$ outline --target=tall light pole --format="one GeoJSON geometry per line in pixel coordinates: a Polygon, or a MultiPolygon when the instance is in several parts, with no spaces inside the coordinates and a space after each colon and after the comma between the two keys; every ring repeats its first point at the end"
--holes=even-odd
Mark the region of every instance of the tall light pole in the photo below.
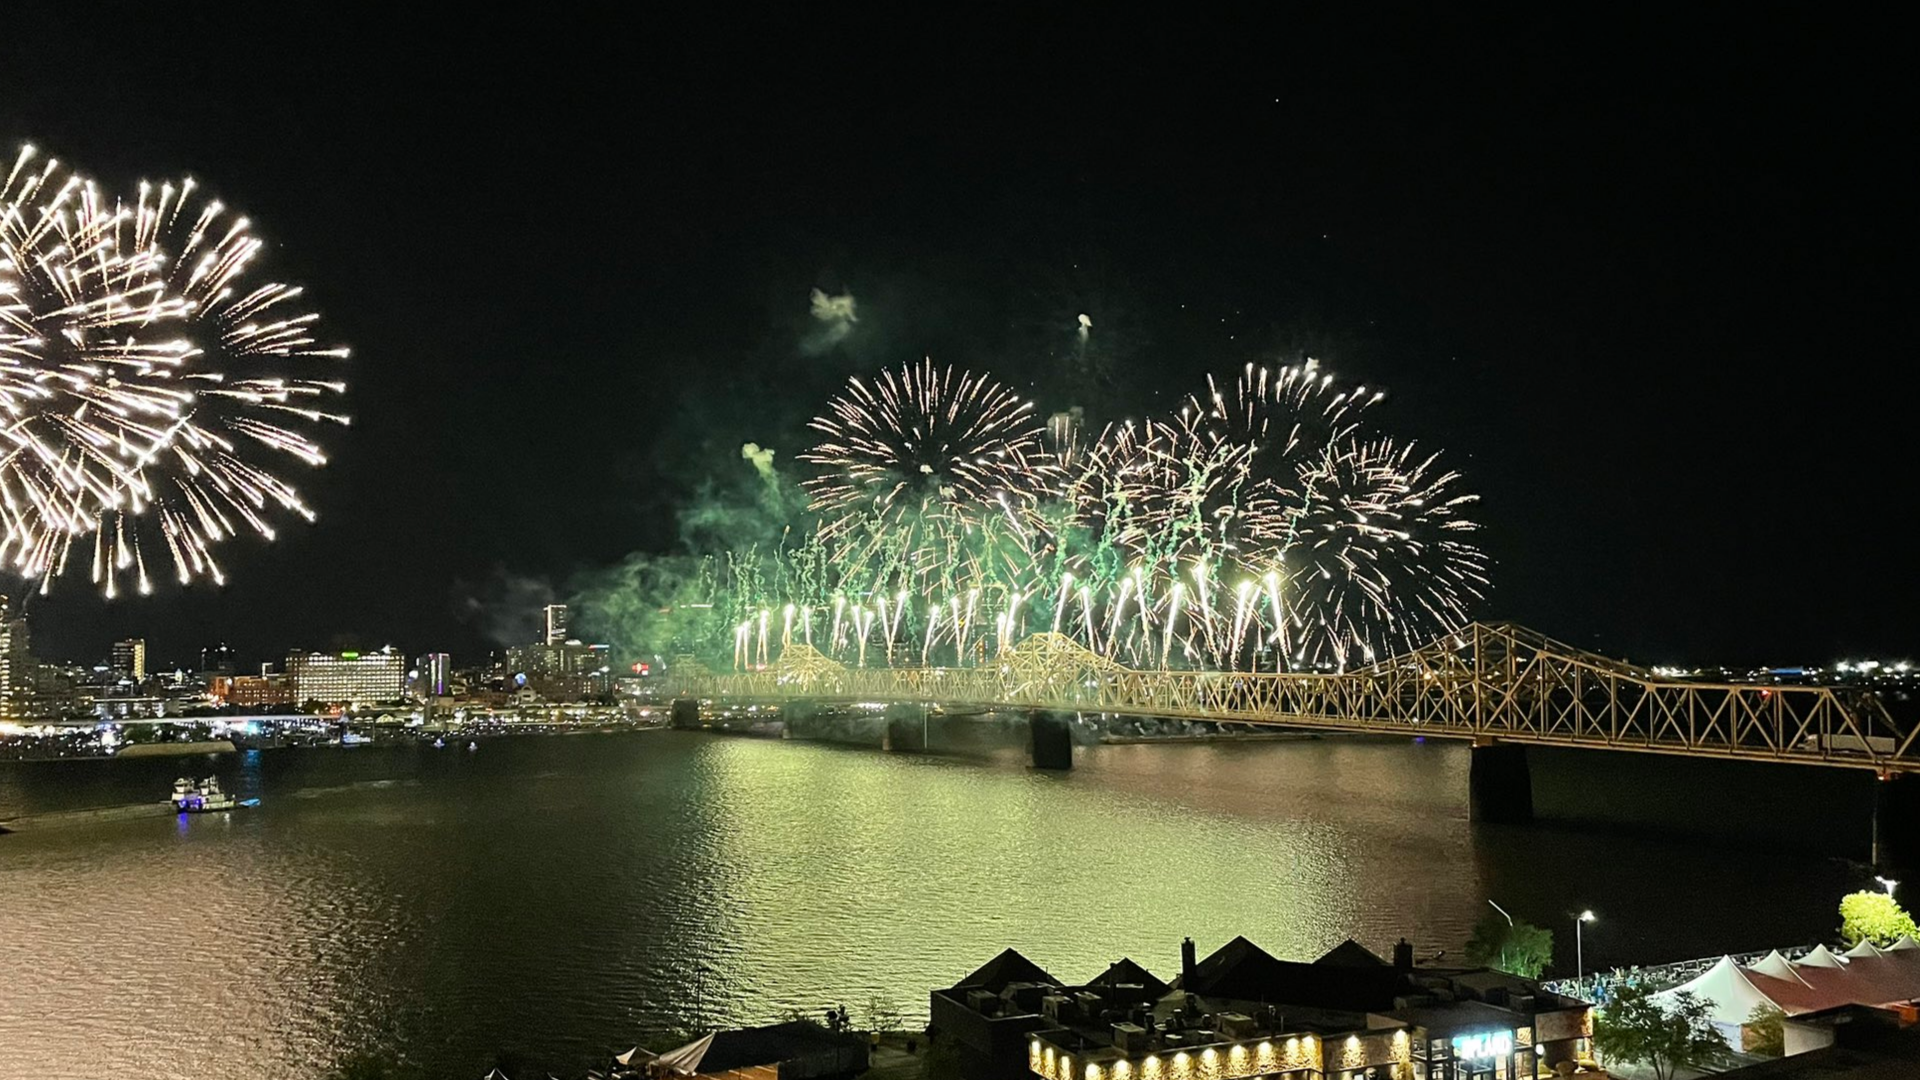
{"type": "Polygon", "coordinates": [[[1503,908],[1490,898],[1488,903],[1509,922],[1510,927],[1514,926],[1514,921],[1511,915],[1503,908]]]}
{"type": "Polygon", "coordinates": [[[1596,915],[1590,910],[1583,910],[1576,918],[1576,980],[1583,977],[1584,968],[1582,932],[1584,924],[1595,921],[1596,915]]]}

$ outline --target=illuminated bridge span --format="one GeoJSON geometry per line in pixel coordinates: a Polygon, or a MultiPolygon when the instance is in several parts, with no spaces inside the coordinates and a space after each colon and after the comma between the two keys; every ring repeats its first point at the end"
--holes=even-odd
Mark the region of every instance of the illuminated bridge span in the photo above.
{"type": "Polygon", "coordinates": [[[1036,634],[988,665],[974,668],[846,668],[802,646],[793,646],[769,670],[682,679],[684,692],[717,701],[912,702],[938,706],[1101,713],[1223,721],[1326,730],[1447,736],[1487,743],[1538,744],[1862,768],[1888,776],[1920,770],[1915,726],[1897,723],[1875,692],[1837,686],[1714,684],[1668,678],[1579,650],[1511,624],[1475,624],[1411,653],[1339,674],[1136,671],[1092,654],[1061,634],[1036,634]]]}
{"type": "MultiPolygon", "coordinates": [[[[1070,766],[1064,716],[1079,712],[1182,718],[1334,731],[1450,737],[1473,741],[1473,814],[1485,820],[1530,820],[1531,792],[1524,747],[1542,745],[1852,768],[1872,771],[1885,781],[1920,773],[1915,724],[1895,717],[1877,693],[1855,687],[1708,683],[1671,678],[1577,649],[1513,624],[1474,624],[1410,653],[1339,674],[1138,671],[1091,653],[1061,634],[1035,634],[988,665],[969,668],[848,668],[801,644],[790,645],[770,669],[680,678],[681,692],[716,704],[877,703],[961,710],[1019,710],[1032,715],[1036,765],[1070,766]]],[[[1920,825],[1920,779],[1897,785],[1920,825]]]]}

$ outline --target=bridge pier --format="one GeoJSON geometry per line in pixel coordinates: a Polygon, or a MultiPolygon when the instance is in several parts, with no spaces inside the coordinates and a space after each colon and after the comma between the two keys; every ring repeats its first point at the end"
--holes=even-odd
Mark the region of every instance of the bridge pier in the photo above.
{"type": "Polygon", "coordinates": [[[673,728],[684,730],[698,730],[703,726],[700,713],[699,701],[693,698],[681,697],[673,700],[670,712],[670,723],[673,728]]]}
{"type": "Polygon", "coordinates": [[[927,747],[929,709],[925,704],[897,702],[888,705],[885,710],[882,749],[889,752],[924,751],[927,747]]]}
{"type": "Polygon", "coordinates": [[[812,737],[816,731],[819,709],[817,702],[802,699],[786,703],[781,708],[783,726],[782,737],[787,739],[812,737]]]}
{"type": "Polygon", "coordinates": [[[1029,712],[1031,762],[1034,768],[1054,770],[1070,770],[1072,766],[1072,723],[1075,713],[1036,709],[1029,712]]]}
{"type": "Polygon", "coordinates": [[[1475,743],[1470,752],[1470,820],[1496,824],[1527,824],[1534,819],[1530,770],[1524,745],[1508,743],[1475,743]]]}
{"type": "Polygon", "coordinates": [[[1872,828],[1871,861],[1876,869],[1907,871],[1920,870],[1920,777],[1896,773],[1881,776],[1876,784],[1872,828]]]}

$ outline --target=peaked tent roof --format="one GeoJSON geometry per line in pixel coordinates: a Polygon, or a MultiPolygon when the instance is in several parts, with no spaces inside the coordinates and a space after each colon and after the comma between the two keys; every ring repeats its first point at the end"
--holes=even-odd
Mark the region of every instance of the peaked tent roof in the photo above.
{"type": "Polygon", "coordinates": [[[1059,986],[1059,981],[1013,948],[1007,948],[955,985],[952,989],[986,989],[996,993],[1003,991],[1007,985],[1017,982],[1041,983],[1059,986]]]}
{"type": "Polygon", "coordinates": [[[1863,957],[1878,956],[1882,951],[1869,940],[1864,938],[1858,943],[1840,955],[1850,959],[1857,959],[1863,957]]]}
{"type": "Polygon", "coordinates": [[[1812,950],[1795,962],[1797,966],[1810,967],[1838,968],[1844,966],[1844,962],[1823,944],[1819,944],[1812,950]]]}
{"type": "Polygon", "coordinates": [[[1882,1005],[1910,1001],[1920,996],[1920,953],[1908,950],[1854,959],[1846,970],[1852,992],[1847,1001],[1866,1005],[1882,1005]]]}
{"type": "Polygon", "coordinates": [[[1800,975],[1789,961],[1776,949],[1760,960],[1749,966],[1750,970],[1773,977],[1808,985],[1807,980],[1800,975]]]}
{"type": "Polygon", "coordinates": [[[691,1075],[700,1071],[700,1066],[715,1037],[712,1032],[685,1045],[658,1055],[653,1064],[670,1071],[684,1075],[691,1075]]]}
{"type": "Polygon", "coordinates": [[[1769,1004],[1792,1017],[1845,1005],[1882,1006],[1920,998],[1920,950],[1902,950],[1897,953],[1863,955],[1843,963],[1828,953],[1811,963],[1790,964],[1779,974],[1783,959],[1776,951],[1751,967],[1741,967],[1726,957],[1696,979],[1653,996],[1668,1003],[1682,991],[1711,1002],[1710,1018],[1721,1024],[1746,1023],[1755,1008],[1769,1004]]]}
{"type": "Polygon", "coordinates": [[[1735,1025],[1745,1023],[1757,1007],[1768,1006],[1778,1008],[1790,1015],[1808,1011],[1814,1006],[1814,997],[1804,985],[1741,968],[1728,956],[1724,956],[1707,971],[1686,983],[1654,995],[1655,1000],[1670,1002],[1683,992],[1710,1003],[1710,1018],[1716,1022],[1735,1025]]]}
{"type": "Polygon", "coordinates": [[[1313,962],[1317,965],[1357,968],[1376,968],[1389,966],[1385,960],[1349,938],[1342,942],[1313,962]]]}
{"type": "Polygon", "coordinates": [[[1911,937],[1903,935],[1889,946],[1886,951],[1892,952],[1897,951],[1904,951],[1920,949],[1920,943],[1911,937]]]}

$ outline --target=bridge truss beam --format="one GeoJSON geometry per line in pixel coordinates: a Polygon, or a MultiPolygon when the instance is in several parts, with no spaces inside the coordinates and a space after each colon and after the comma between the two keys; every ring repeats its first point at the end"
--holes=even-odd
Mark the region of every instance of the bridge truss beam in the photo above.
{"type": "Polygon", "coordinates": [[[1897,721],[1877,692],[1852,687],[1710,683],[1668,678],[1562,644],[1513,624],[1476,623],[1413,652],[1350,671],[1331,674],[1132,670],[1088,652],[1056,634],[1036,634],[988,665],[968,668],[846,668],[809,665],[682,679],[681,692],[718,701],[912,702],[969,708],[1074,711],[1194,719],[1355,732],[1430,735],[1465,739],[1870,769],[1885,777],[1920,772],[1915,724],[1897,721]]]}

